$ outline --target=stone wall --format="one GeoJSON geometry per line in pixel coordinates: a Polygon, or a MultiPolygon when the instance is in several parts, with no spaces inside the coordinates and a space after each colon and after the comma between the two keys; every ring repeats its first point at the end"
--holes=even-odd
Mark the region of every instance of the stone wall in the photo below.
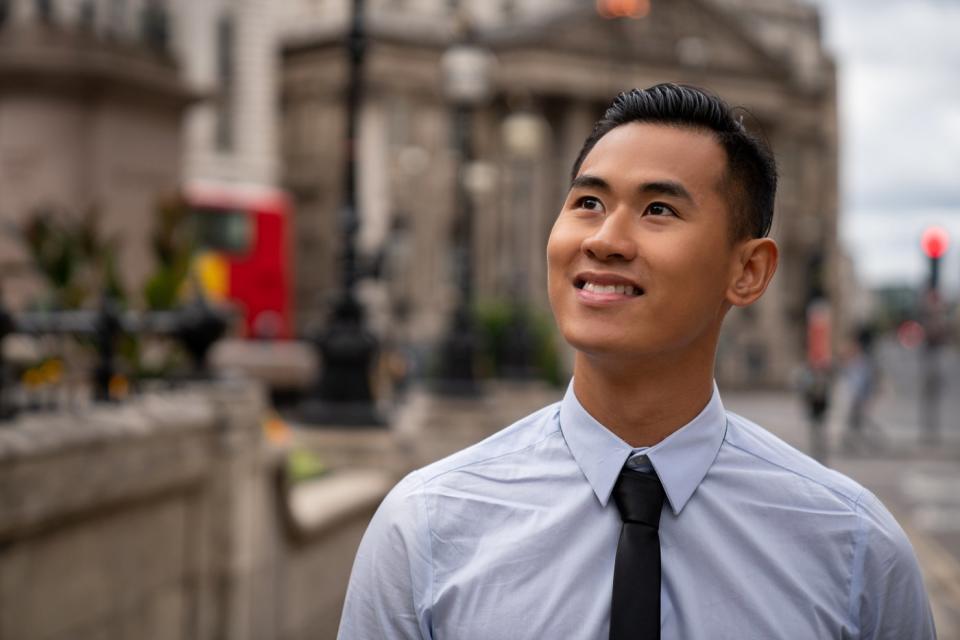
{"type": "Polygon", "coordinates": [[[325,508],[309,524],[310,537],[294,538],[285,528],[274,480],[283,449],[269,447],[262,438],[263,394],[257,386],[244,382],[211,384],[183,391],[150,394],[120,406],[98,407],[76,414],[34,414],[0,426],[0,637],[4,640],[146,639],[161,638],[256,640],[333,637],[354,552],[366,523],[393,480],[382,477],[357,493],[341,477],[316,482],[312,490],[325,508]]]}
{"type": "Polygon", "coordinates": [[[0,638],[21,640],[93,638],[193,638],[242,637],[228,633],[248,566],[245,556],[254,482],[265,460],[258,430],[262,401],[257,387],[236,383],[143,397],[122,406],[96,407],[79,414],[32,414],[0,426],[0,638]]]}

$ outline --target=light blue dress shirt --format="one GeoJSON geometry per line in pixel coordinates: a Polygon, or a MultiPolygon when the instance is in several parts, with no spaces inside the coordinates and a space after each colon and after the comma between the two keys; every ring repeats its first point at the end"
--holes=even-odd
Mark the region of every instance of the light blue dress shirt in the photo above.
{"type": "Polygon", "coordinates": [[[662,567],[661,624],[663,640],[758,640],[853,639],[928,640],[936,635],[918,564],[905,534],[876,497],[853,481],[827,469],[748,420],[725,411],[716,388],[706,408],[689,424],[640,454],[591,417],[577,401],[571,386],[562,402],[540,410],[478,444],[408,475],[385,498],[364,536],[355,561],[340,626],[341,640],[420,638],[441,640],[606,639],[608,635],[613,569],[621,521],[610,495],[624,462],[652,465],[662,481],[667,498],[660,525],[662,567]]]}

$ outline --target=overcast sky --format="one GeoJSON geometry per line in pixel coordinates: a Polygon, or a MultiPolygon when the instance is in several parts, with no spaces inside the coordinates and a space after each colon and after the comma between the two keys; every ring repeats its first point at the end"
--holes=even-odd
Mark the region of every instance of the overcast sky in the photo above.
{"type": "Polygon", "coordinates": [[[927,267],[919,248],[919,237],[926,225],[937,224],[951,231],[951,247],[941,266],[945,285],[952,290],[960,289],[960,2],[956,0],[810,0],[821,8],[826,45],[837,59],[842,127],[842,197],[841,232],[845,244],[854,256],[860,278],[868,286],[893,283],[917,284],[923,280],[927,267]]]}

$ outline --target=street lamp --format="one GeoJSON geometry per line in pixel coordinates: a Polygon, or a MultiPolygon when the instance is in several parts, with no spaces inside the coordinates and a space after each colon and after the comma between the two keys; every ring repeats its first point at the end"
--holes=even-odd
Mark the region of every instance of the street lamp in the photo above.
{"type": "Polygon", "coordinates": [[[347,39],[349,70],[346,107],[345,167],[340,219],[342,237],[341,282],[333,314],[325,331],[316,340],[323,369],[313,397],[309,398],[301,408],[301,418],[306,424],[348,426],[379,426],[385,423],[376,410],[371,387],[371,367],[378,351],[377,339],[365,328],[364,310],[355,293],[359,272],[356,244],[360,223],[356,190],[358,121],[363,89],[362,68],[367,43],[364,28],[364,0],[353,0],[351,26],[347,39]]]}
{"type": "Polygon", "coordinates": [[[455,198],[456,216],[453,233],[453,263],[460,296],[450,325],[441,346],[441,360],[439,377],[434,387],[443,394],[470,396],[479,393],[475,372],[478,340],[471,312],[473,293],[472,252],[472,214],[473,204],[467,183],[467,175],[473,155],[471,130],[473,110],[489,99],[491,92],[492,55],[472,41],[469,29],[464,28],[464,37],[444,53],[441,62],[445,94],[452,105],[453,146],[457,156],[457,174],[455,182],[455,198]]]}
{"type": "Polygon", "coordinates": [[[525,214],[515,216],[516,224],[511,226],[509,251],[512,258],[509,262],[510,271],[507,278],[508,292],[511,303],[511,320],[506,332],[501,373],[507,378],[525,379],[534,375],[535,341],[531,333],[530,316],[526,307],[529,299],[529,258],[531,247],[531,227],[538,217],[532,214],[534,209],[530,196],[535,173],[535,164],[539,158],[546,139],[546,122],[530,109],[522,108],[507,116],[502,125],[502,139],[507,153],[511,187],[511,209],[525,214]]]}

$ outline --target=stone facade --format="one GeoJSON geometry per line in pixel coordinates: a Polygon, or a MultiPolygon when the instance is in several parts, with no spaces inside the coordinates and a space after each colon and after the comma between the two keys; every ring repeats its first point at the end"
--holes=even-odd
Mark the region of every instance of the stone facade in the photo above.
{"type": "MultiPolygon", "coordinates": [[[[545,308],[544,244],[567,186],[569,169],[583,139],[612,97],[622,89],[671,80],[709,87],[733,104],[747,106],[746,123],[766,135],[780,160],[781,185],[773,234],[783,249],[780,270],[768,294],[756,308],[733,311],[722,338],[717,377],[729,384],[784,385],[803,356],[805,308],[812,290],[837,259],[837,130],[835,70],[820,44],[818,16],[811,7],[787,0],[769,3],[740,0],[687,0],[654,4],[644,19],[607,20],[582,3],[556,3],[551,11],[523,3],[475,3],[477,37],[496,56],[492,99],[476,111],[471,132],[476,142],[472,196],[475,288],[481,298],[523,297],[545,308]],[[547,132],[539,148],[525,157],[517,157],[504,139],[503,123],[519,110],[538,118],[547,132]]],[[[384,2],[371,2],[367,23],[369,38],[359,150],[363,247],[371,252],[403,246],[379,297],[370,296],[374,324],[401,340],[429,348],[441,334],[456,300],[449,238],[454,217],[457,156],[452,147],[451,110],[443,95],[440,59],[454,41],[454,17],[442,2],[384,2]]],[[[337,281],[338,230],[336,217],[343,160],[343,95],[347,79],[343,38],[346,2],[296,3],[298,24],[285,30],[282,75],[284,181],[296,200],[297,302],[304,324],[323,319],[314,300],[337,281]]],[[[837,293],[829,276],[821,288],[837,293]]]]}
{"type": "Polygon", "coordinates": [[[0,637],[20,640],[103,639],[286,640],[334,637],[353,556],[369,517],[397,476],[375,471],[335,475],[312,488],[317,514],[309,524],[309,537],[293,538],[284,526],[284,506],[274,478],[281,465],[281,450],[268,448],[262,437],[263,394],[252,384],[235,382],[141,397],[122,407],[101,407],[74,414],[36,414],[0,426],[0,637]]]}
{"type": "Polygon", "coordinates": [[[170,4],[177,38],[174,43],[185,80],[192,89],[206,98],[187,112],[185,120],[183,170],[185,180],[200,180],[275,186],[279,172],[277,88],[276,25],[279,3],[256,0],[179,0],[170,4]]]}
{"type": "Polygon", "coordinates": [[[122,407],[101,407],[74,414],[37,414],[20,418],[0,428],[0,541],[0,637],[22,639],[96,637],[180,638],[253,637],[223,632],[238,615],[243,586],[255,566],[257,540],[248,538],[254,524],[251,509],[258,497],[251,480],[263,463],[258,420],[263,402],[249,384],[236,386],[144,398],[122,407]]]}
{"type": "MultiPolygon", "coordinates": [[[[41,206],[77,216],[92,206],[99,212],[104,234],[120,241],[120,271],[128,288],[140,287],[150,268],[149,236],[151,213],[159,198],[180,186],[181,114],[193,96],[183,84],[172,57],[123,30],[128,26],[125,21],[82,24],[77,3],[53,3],[54,12],[48,19],[36,14],[38,3],[12,2],[8,18],[0,27],[0,191],[5,195],[0,215],[6,224],[18,225],[41,206]]],[[[18,242],[6,233],[0,240],[0,255],[7,275],[23,273],[26,259],[18,242]]],[[[37,283],[28,278],[4,280],[6,303],[19,306],[27,302],[36,290],[37,283]]]]}

